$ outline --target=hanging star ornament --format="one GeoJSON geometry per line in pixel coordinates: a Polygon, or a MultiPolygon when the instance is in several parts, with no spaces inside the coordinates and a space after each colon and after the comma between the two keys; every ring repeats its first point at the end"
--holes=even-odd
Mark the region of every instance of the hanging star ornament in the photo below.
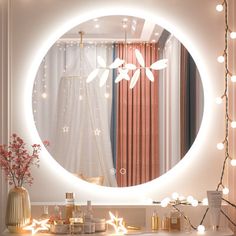
{"type": "Polygon", "coordinates": [[[95,136],[99,136],[101,132],[101,130],[97,128],[94,130],[94,132],[95,136]]]}
{"type": "Polygon", "coordinates": [[[47,224],[49,220],[49,219],[42,220],[40,221],[33,219],[33,220],[32,224],[27,226],[23,228],[23,230],[30,231],[32,232],[32,236],[33,235],[40,231],[45,231],[49,230],[49,225],[47,224]]]}
{"type": "Polygon", "coordinates": [[[127,233],[127,229],[124,227],[123,222],[123,218],[119,218],[115,216],[113,216],[115,215],[111,213],[113,212],[109,212],[110,217],[111,219],[106,221],[106,222],[114,227],[116,235],[117,234],[122,235],[127,233]]]}

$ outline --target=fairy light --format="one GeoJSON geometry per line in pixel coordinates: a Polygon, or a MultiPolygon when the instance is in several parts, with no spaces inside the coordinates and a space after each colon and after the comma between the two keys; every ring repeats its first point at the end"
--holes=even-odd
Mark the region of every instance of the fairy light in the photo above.
{"type": "Polygon", "coordinates": [[[198,201],[195,199],[194,199],[191,204],[193,207],[197,207],[198,205],[198,201]]]}
{"type": "Polygon", "coordinates": [[[222,55],[217,57],[217,61],[220,63],[223,63],[225,61],[225,57],[222,55]]]}
{"type": "Polygon", "coordinates": [[[110,95],[107,91],[104,95],[105,98],[109,98],[110,95]]]}
{"type": "Polygon", "coordinates": [[[229,189],[226,187],[224,187],[222,191],[222,192],[224,195],[228,195],[229,193],[229,189]]]}
{"type": "Polygon", "coordinates": [[[46,99],[47,97],[47,93],[45,92],[41,94],[42,98],[46,99]]]}
{"type": "MultiPolygon", "coordinates": [[[[230,194],[229,193],[229,189],[226,187],[224,187],[223,183],[225,172],[226,167],[229,160],[232,166],[236,166],[236,160],[235,160],[230,157],[229,148],[229,125],[230,123],[232,128],[236,128],[236,122],[231,120],[229,116],[229,99],[228,95],[229,89],[229,79],[230,77],[232,82],[236,82],[236,77],[229,70],[228,57],[228,53],[229,47],[228,49],[229,40],[231,39],[235,39],[236,37],[236,32],[233,32],[230,28],[228,22],[228,0],[224,0],[221,6],[217,5],[216,8],[218,11],[222,11],[224,8],[225,15],[224,20],[225,18],[225,28],[224,39],[225,45],[223,53],[224,54],[216,59],[221,63],[225,62],[224,63],[224,72],[225,70],[224,77],[225,85],[224,94],[220,97],[223,98],[224,96],[225,106],[225,135],[224,142],[222,143],[217,144],[217,148],[222,151],[222,146],[225,150],[224,158],[220,179],[216,189],[217,191],[221,188],[223,187],[222,191],[224,195],[230,194]],[[223,60],[224,57],[224,62],[223,60]]],[[[221,212],[232,225],[236,226],[236,224],[221,208],[221,212]]],[[[236,209],[236,205],[227,200],[223,198],[221,199],[223,200],[236,209]]],[[[203,222],[208,210],[205,213],[201,222],[203,222]]]]}
{"type": "Polygon", "coordinates": [[[224,143],[218,143],[217,146],[218,151],[219,150],[223,150],[224,148],[224,143]]]}
{"type": "Polygon", "coordinates": [[[232,75],[231,78],[231,82],[236,82],[236,75],[232,75]]]}
{"type": "Polygon", "coordinates": [[[224,8],[222,4],[218,4],[216,7],[216,9],[218,12],[222,12],[224,8]]]}
{"type": "Polygon", "coordinates": [[[231,32],[230,35],[231,39],[236,39],[236,32],[231,32]]]}
{"type": "Polygon", "coordinates": [[[187,202],[191,204],[194,199],[193,196],[188,196],[187,198],[187,202]]]}
{"type": "Polygon", "coordinates": [[[236,159],[232,159],[230,163],[231,163],[232,166],[236,166],[236,159]]]}
{"type": "Polygon", "coordinates": [[[205,226],[203,225],[199,225],[197,228],[198,233],[200,234],[204,234],[205,230],[205,226]]]}
{"type": "Polygon", "coordinates": [[[172,193],[172,197],[175,201],[176,200],[179,198],[179,194],[177,192],[173,192],[175,193],[172,193]]]}
{"type": "MultiPolygon", "coordinates": [[[[225,105],[225,136],[224,141],[216,145],[217,149],[221,150],[225,149],[224,159],[220,179],[216,189],[218,192],[221,188],[224,195],[228,195],[230,191],[229,188],[223,185],[223,181],[226,167],[229,160],[232,166],[236,166],[236,159],[231,158],[229,152],[229,122],[232,128],[236,128],[236,121],[231,120],[229,116],[229,110],[228,83],[230,78],[232,82],[236,82],[236,75],[234,75],[229,71],[228,64],[228,40],[236,38],[236,32],[232,32],[229,28],[228,21],[228,0],[224,0],[222,4],[218,4],[216,7],[217,11],[221,12],[225,9],[225,47],[222,55],[217,58],[218,63],[224,63],[225,72],[224,76],[225,86],[224,92],[222,96],[216,98],[216,104],[222,104],[224,99],[225,105]],[[230,39],[228,36],[230,31],[230,39]]],[[[186,200],[182,200],[180,201],[177,197],[177,200],[168,202],[165,198],[160,203],[163,208],[169,205],[169,204],[181,214],[191,227],[193,229],[198,231],[198,234],[205,234],[205,227],[203,223],[210,208],[207,207],[201,219],[200,224],[196,227],[192,225],[188,217],[184,215],[182,211],[176,206],[181,205],[191,205],[194,207],[198,206],[198,201],[191,196],[188,196],[186,200]]],[[[232,225],[236,227],[236,223],[225,213],[223,209],[221,209],[221,212],[232,225]]],[[[236,208],[236,204],[233,203],[226,199],[222,198],[222,200],[226,202],[229,206],[236,208]]],[[[208,206],[208,199],[204,198],[201,203],[205,206],[208,206]]],[[[172,193],[172,198],[175,199],[175,197],[172,193]]],[[[158,203],[157,201],[153,203],[158,203]]]]}

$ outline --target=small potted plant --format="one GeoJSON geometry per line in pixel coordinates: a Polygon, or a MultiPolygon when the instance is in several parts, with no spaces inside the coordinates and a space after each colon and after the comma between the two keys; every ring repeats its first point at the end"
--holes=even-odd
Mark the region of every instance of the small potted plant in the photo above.
{"type": "Polygon", "coordinates": [[[6,214],[5,223],[10,232],[21,232],[22,227],[30,223],[31,213],[30,198],[27,190],[23,187],[25,183],[26,184],[31,185],[33,182],[33,178],[31,172],[31,167],[34,166],[39,167],[39,155],[41,148],[40,144],[35,144],[31,145],[31,151],[28,150],[22,138],[21,138],[16,134],[12,134],[9,145],[0,145],[0,165],[5,174],[5,176],[10,185],[13,185],[13,187],[8,194],[6,214]]]}

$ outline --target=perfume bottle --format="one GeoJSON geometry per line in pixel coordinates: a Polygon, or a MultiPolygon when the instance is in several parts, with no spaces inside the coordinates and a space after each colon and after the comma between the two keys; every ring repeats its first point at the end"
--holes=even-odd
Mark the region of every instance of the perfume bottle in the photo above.
{"type": "Polygon", "coordinates": [[[168,214],[165,214],[162,219],[162,227],[161,225],[162,230],[167,231],[171,230],[170,229],[170,216],[169,218],[168,214]]]}
{"type": "Polygon", "coordinates": [[[72,213],[74,209],[74,194],[72,193],[66,193],[65,206],[65,218],[68,222],[71,217],[72,219],[72,213]]]}
{"type": "Polygon", "coordinates": [[[180,213],[176,210],[172,210],[170,214],[170,230],[173,231],[180,231],[181,227],[180,222],[180,213]]]}
{"type": "Polygon", "coordinates": [[[159,230],[159,217],[155,209],[151,218],[151,228],[154,232],[155,231],[159,230]]]}

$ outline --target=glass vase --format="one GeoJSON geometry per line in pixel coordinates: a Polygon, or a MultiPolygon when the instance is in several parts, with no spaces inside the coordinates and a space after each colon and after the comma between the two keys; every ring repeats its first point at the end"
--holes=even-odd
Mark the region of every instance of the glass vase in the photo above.
{"type": "Polygon", "coordinates": [[[5,222],[8,229],[11,233],[20,233],[24,230],[21,229],[28,224],[30,223],[31,215],[31,208],[29,195],[27,190],[23,187],[14,187],[9,191],[7,201],[6,215],[5,222]]]}

